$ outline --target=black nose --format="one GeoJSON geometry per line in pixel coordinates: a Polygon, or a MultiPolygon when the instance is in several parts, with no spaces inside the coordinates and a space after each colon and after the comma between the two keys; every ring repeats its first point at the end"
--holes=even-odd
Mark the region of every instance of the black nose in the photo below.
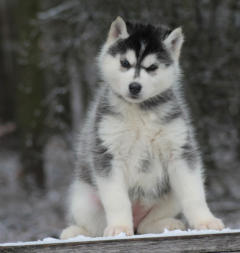
{"type": "Polygon", "coordinates": [[[142,86],[138,83],[136,82],[134,82],[129,85],[129,90],[132,96],[133,95],[138,95],[141,90],[142,86]]]}

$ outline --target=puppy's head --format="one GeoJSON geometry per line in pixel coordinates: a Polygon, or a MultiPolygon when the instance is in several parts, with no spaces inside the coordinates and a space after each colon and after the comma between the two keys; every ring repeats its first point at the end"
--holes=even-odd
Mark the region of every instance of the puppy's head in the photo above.
{"type": "Polygon", "coordinates": [[[148,25],[125,23],[121,17],[118,17],[111,25],[106,42],[99,57],[99,68],[103,78],[111,87],[115,93],[122,97],[126,100],[133,103],[138,103],[148,99],[157,95],[169,88],[177,80],[179,71],[178,64],[181,48],[183,41],[183,36],[181,28],[177,28],[172,31],[165,27],[156,27],[148,25]]]}

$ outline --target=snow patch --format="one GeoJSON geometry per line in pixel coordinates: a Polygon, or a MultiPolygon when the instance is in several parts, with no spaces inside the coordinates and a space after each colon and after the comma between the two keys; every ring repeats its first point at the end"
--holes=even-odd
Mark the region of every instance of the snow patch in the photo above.
{"type": "Polygon", "coordinates": [[[79,242],[100,241],[125,239],[148,238],[158,238],[165,237],[182,236],[197,235],[214,234],[235,233],[239,233],[240,229],[231,229],[227,228],[220,231],[214,230],[189,230],[185,231],[177,230],[171,231],[165,230],[163,233],[159,234],[146,234],[140,235],[126,236],[125,233],[120,233],[119,235],[110,237],[88,237],[80,235],[71,239],[63,240],[58,239],[49,237],[42,240],[25,242],[7,243],[1,243],[0,246],[19,246],[32,245],[49,244],[64,243],[75,242],[79,242]]]}

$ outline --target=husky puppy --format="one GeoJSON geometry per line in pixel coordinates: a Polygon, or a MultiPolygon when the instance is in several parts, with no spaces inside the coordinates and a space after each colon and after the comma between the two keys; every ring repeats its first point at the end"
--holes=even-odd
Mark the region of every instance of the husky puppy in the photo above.
{"type": "Polygon", "coordinates": [[[182,44],[184,40],[181,28],[170,30],[165,27],[156,27],[148,25],[126,23],[119,16],[111,25],[108,36],[98,59],[98,66],[103,80],[89,111],[77,148],[77,161],[76,176],[70,190],[69,209],[71,223],[61,234],[62,239],[76,236],[80,234],[88,236],[113,236],[123,232],[128,235],[150,233],[160,233],[165,229],[172,230],[185,228],[184,224],[175,217],[182,212],[191,228],[198,229],[223,229],[224,225],[220,219],[215,218],[207,206],[204,190],[203,167],[186,106],[181,93],[181,73],[179,65],[179,58],[182,44]]]}

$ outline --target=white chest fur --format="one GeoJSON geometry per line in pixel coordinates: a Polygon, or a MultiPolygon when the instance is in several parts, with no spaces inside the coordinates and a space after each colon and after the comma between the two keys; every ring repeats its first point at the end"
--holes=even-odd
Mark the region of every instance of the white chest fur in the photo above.
{"type": "Polygon", "coordinates": [[[178,119],[171,123],[166,125],[162,124],[158,113],[156,112],[142,111],[133,106],[128,108],[124,114],[113,116],[115,115],[108,115],[103,118],[99,126],[99,135],[107,149],[113,154],[115,160],[121,161],[124,165],[123,167],[129,186],[130,187],[138,185],[142,187],[146,191],[152,190],[153,185],[157,184],[163,180],[165,162],[177,153],[178,147],[184,144],[186,137],[186,128],[182,119],[178,119]],[[150,166],[150,168],[145,167],[150,166]]]}

